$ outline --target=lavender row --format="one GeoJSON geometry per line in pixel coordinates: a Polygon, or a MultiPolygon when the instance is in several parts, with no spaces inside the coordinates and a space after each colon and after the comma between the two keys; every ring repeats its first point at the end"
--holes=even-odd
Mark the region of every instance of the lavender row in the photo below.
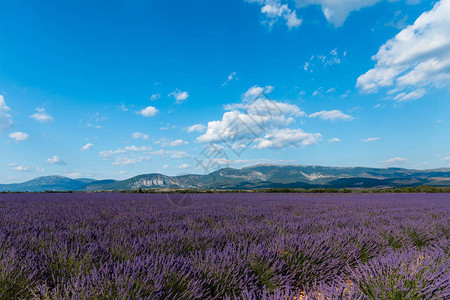
{"type": "Polygon", "coordinates": [[[173,205],[174,199],[168,197],[185,197],[181,195],[95,193],[91,194],[0,194],[0,299],[287,299],[450,299],[450,196],[446,194],[306,194],[203,194],[193,195],[191,206],[182,208],[173,205]]]}

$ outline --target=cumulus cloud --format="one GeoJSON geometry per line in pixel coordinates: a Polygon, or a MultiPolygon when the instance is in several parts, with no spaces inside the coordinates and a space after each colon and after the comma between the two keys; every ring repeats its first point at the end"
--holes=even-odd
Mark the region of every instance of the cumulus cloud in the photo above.
{"type": "Polygon", "coordinates": [[[262,23],[267,25],[271,27],[279,21],[283,22],[287,25],[289,29],[300,26],[302,23],[302,19],[297,17],[295,9],[290,9],[287,4],[282,4],[282,0],[246,0],[246,2],[254,3],[258,3],[261,7],[261,13],[264,15],[265,19],[262,23]]]}
{"type": "Polygon", "coordinates": [[[9,136],[10,138],[15,140],[17,142],[25,141],[28,140],[29,136],[27,133],[23,132],[12,132],[14,133],[10,133],[9,136]]]}
{"type": "Polygon", "coordinates": [[[363,139],[360,141],[365,142],[372,142],[382,139],[379,137],[372,137],[370,138],[363,139]]]}
{"type": "Polygon", "coordinates": [[[47,159],[47,163],[59,165],[66,165],[66,163],[57,156],[56,155],[52,157],[47,159]]]}
{"type": "Polygon", "coordinates": [[[247,139],[253,139],[264,133],[267,127],[285,126],[286,124],[290,124],[295,121],[292,117],[282,114],[273,115],[244,112],[234,110],[223,113],[222,120],[214,121],[209,122],[205,133],[197,138],[197,142],[222,142],[228,140],[249,138],[247,139]]]}
{"type": "Polygon", "coordinates": [[[146,140],[150,137],[146,134],[144,134],[139,132],[135,132],[132,134],[132,138],[137,139],[141,139],[146,140]]]}
{"type": "Polygon", "coordinates": [[[181,103],[188,99],[189,95],[187,91],[183,91],[177,90],[173,92],[168,95],[174,98],[175,98],[176,103],[181,103]]]}
{"type": "Polygon", "coordinates": [[[193,125],[187,128],[187,131],[191,133],[192,132],[200,132],[204,131],[206,127],[204,125],[200,124],[196,124],[194,125],[193,125]]]}
{"type": "Polygon", "coordinates": [[[249,102],[254,100],[265,96],[270,93],[274,90],[274,87],[269,85],[264,87],[254,86],[252,87],[244,93],[243,98],[243,102],[249,102]]]}
{"type": "Polygon", "coordinates": [[[309,115],[309,118],[319,118],[323,120],[337,121],[338,120],[349,121],[353,119],[353,117],[342,112],[338,110],[334,110],[328,111],[323,110],[309,115]]]}
{"type": "Polygon", "coordinates": [[[329,138],[329,143],[334,143],[342,141],[338,138],[331,138],[330,140],[329,138]]]}
{"type": "Polygon", "coordinates": [[[260,138],[256,140],[257,142],[256,149],[275,148],[284,148],[288,146],[294,147],[298,145],[305,146],[309,145],[314,144],[321,140],[322,135],[318,133],[314,134],[305,132],[300,129],[293,129],[286,128],[282,129],[277,129],[273,130],[264,136],[264,138],[260,138]]]}
{"type": "Polygon", "coordinates": [[[159,110],[152,106],[149,106],[139,111],[138,114],[139,114],[145,117],[151,117],[156,115],[159,110]]]}
{"type": "Polygon", "coordinates": [[[263,87],[255,86],[250,88],[247,92],[243,94],[241,103],[230,104],[223,106],[227,111],[223,114],[222,119],[209,122],[205,133],[197,137],[196,142],[207,143],[226,144],[231,149],[236,150],[240,147],[247,147],[252,143],[256,143],[255,149],[274,148],[286,146],[302,145],[304,146],[317,142],[320,138],[320,134],[305,133],[300,129],[291,129],[286,127],[293,124],[296,118],[305,116],[305,114],[298,106],[287,103],[267,99],[266,94],[272,91],[273,87],[269,86],[263,87]]]}
{"type": "Polygon", "coordinates": [[[11,109],[7,106],[5,101],[3,95],[0,95],[0,132],[2,132],[7,130],[12,127],[13,123],[12,116],[8,113],[10,110],[11,109]]]}
{"type": "Polygon", "coordinates": [[[81,147],[80,151],[86,151],[92,148],[93,146],[93,144],[91,143],[87,143],[87,144],[81,147]]]}
{"type": "Polygon", "coordinates": [[[420,15],[414,23],[404,29],[394,37],[381,46],[377,54],[372,57],[376,63],[375,67],[359,77],[356,85],[364,92],[376,92],[381,88],[391,88],[390,94],[399,93],[393,96],[394,100],[405,101],[421,98],[425,93],[427,88],[448,86],[450,82],[450,17],[450,0],[442,0],[434,5],[433,9],[420,15]]]}
{"type": "Polygon", "coordinates": [[[389,166],[394,165],[403,164],[401,163],[406,163],[408,161],[407,158],[401,157],[396,157],[383,161],[378,162],[383,165],[389,166]]]}
{"type": "Polygon", "coordinates": [[[261,13],[265,15],[266,19],[264,22],[270,26],[274,25],[274,24],[280,20],[284,20],[289,29],[300,26],[302,22],[302,19],[298,18],[295,10],[290,9],[287,4],[280,4],[281,1],[273,0],[266,0],[261,8],[261,13]]]}
{"type": "Polygon", "coordinates": [[[45,108],[36,108],[36,113],[35,113],[29,117],[41,123],[49,122],[53,122],[54,121],[53,117],[46,112],[45,108]]]}

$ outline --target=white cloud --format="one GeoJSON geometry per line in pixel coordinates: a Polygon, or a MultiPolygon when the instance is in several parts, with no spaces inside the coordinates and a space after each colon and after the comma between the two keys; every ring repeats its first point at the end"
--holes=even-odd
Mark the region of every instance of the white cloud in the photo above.
{"type": "Polygon", "coordinates": [[[241,103],[230,104],[223,106],[227,110],[223,115],[221,120],[213,121],[209,122],[205,133],[197,137],[196,141],[203,143],[224,143],[233,149],[240,145],[248,145],[254,142],[258,144],[255,148],[259,149],[268,148],[275,148],[283,144],[290,146],[297,144],[307,145],[311,136],[316,138],[321,134],[313,134],[305,133],[299,129],[290,129],[285,127],[295,123],[295,118],[305,116],[305,113],[295,105],[267,99],[264,95],[273,91],[273,87],[269,86],[264,87],[254,86],[243,95],[243,99],[241,103]]]}
{"type": "Polygon", "coordinates": [[[73,178],[78,178],[82,175],[78,172],[69,172],[65,174],[67,176],[73,178]]]}
{"type": "Polygon", "coordinates": [[[19,165],[15,164],[9,164],[11,165],[13,170],[21,172],[34,172],[36,171],[40,172],[44,172],[44,169],[28,166],[19,165]]]}
{"type": "Polygon", "coordinates": [[[247,0],[247,2],[255,2],[262,6],[261,8],[261,12],[265,17],[263,23],[271,27],[279,21],[284,21],[290,30],[291,29],[300,26],[302,22],[302,19],[297,17],[296,11],[289,8],[287,4],[281,4],[281,0],[260,0],[262,1],[247,0]]]}
{"type": "Polygon", "coordinates": [[[182,169],[186,169],[192,167],[188,164],[185,163],[180,165],[176,168],[182,169]]]}
{"type": "Polygon", "coordinates": [[[331,138],[330,140],[329,138],[329,143],[334,143],[342,141],[338,138],[331,138]]]}
{"type": "Polygon", "coordinates": [[[233,72],[228,76],[227,80],[230,81],[234,79],[236,75],[236,72],[233,72]]]}
{"type": "Polygon", "coordinates": [[[124,112],[128,111],[129,109],[123,104],[122,104],[117,108],[120,110],[124,112]]]}
{"type": "Polygon", "coordinates": [[[137,147],[133,145],[131,146],[127,146],[123,149],[128,152],[142,152],[151,151],[152,149],[152,147],[150,146],[145,146],[137,147]]]}
{"type": "Polygon", "coordinates": [[[137,139],[141,139],[146,140],[150,137],[146,134],[144,134],[139,132],[135,132],[132,134],[132,138],[137,139]]]}
{"type": "Polygon", "coordinates": [[[152,147],[150,146],[145,146],[137,147],[133,145],[129,146],[127,146],[123,148],[121,148],[114,150],[109,150],[101,151],[99,154],[99,156],[105,159],[106,159],[115,155],[128,153],[133,152],[137,153],[138,152],[148,152],[152,150],[152,147]]]}
{"type": "Polygon", "coordinates": [[[419,99],[425,95],[426,91],[425,89],[421,88],[408,93],[403,92],[398,94],[393,99],[399,102],[405,102],[407,101],[419,99]]]}
{"type": "Polygon", "coordinates": [[[408,161],[407,158],[401,157],[395,157],[384,161],[380,161],[379,163],[385,165],[396,165],[400,164],[405,163],[408,161]]]}
{"type": "Polygon", "coordinates": [[[17,142],[26,141],[29,137],[29,135],[27,133],[23,132],[12,132],[14,133],[10,133],[9,136],[10,138],[15,140],[17,142]]]}
{"type": "Polygon", "coordinates": [[[341,95],[342,99],[343,98],[349,97],[347,96],[352,92],[350,90],[346,90],[344,94],[341,95]]]}
{"type": "Polygon", "coordinates": [[[172,151],[160,150],[152,151],[152,146],[144,146],[140,147],[132,146],[126,146],[126,147],[113,150],[101,151],[98,156],[106,160],[113,158],[112,164],[122,166],[129,165],[133,165],[142,162],[150,160],[150,156],[161,156],[165,158],[176,159],[184,159],[190,156],[184,151],[172,151]]]}
{"type": "Polygon", "coordinates": [[[257,114],[242,112],[236,110],[224,112],[222,120],[214,121],[209,122],[205,133],[197,138],[197,142],[219,142],[227,140],[240,139],[246,138],[253,139],[264,133],[266,127],[281,126],[291,123],[295,120],[283,114],[279,114],[275,116],[272,116],[268,114],[257,114]]]}
{"type": "Polygon", "coordinates": [[[255,99],[263,97],[268,94],[272,92],[274,88],[274,87],[269,85],[264,87],[254,86],[252,87],[244,93],[243,97],[243,101],[245,102],[249,102],[255,100],[255,99]]]}
{"type": "MultiPolygon", "coordinates": [[[[280,165],[284,165],[288,164],[290,165],[298,163],[294,160],[281,160],[259,159],[237,159],[217,158],[212,158],[205,161],[205,164],[216,166],[212,169],[227,167],[236,167],[234,168],[240,167],[253,166],[256,164],[263,164],[280,165]]],[[[195,168],[199,169],[204,168],[200,165],[195,168]]]]}
{"type": "Polygon", "coordinates": [[[323,110],[309,115],[309,118],[317,118],[317,117],[323,120],[327,120],[336,121],[338,120],[349,121],[353,119],[353,117],[342,112],[338,110],[334,110],[328,111],[323,110]]]}
{"type": "Polygon", "coordinates": [[[151,96],[151,100],[154,101],[158,99],[160,99],[161,95],[159,94],[152,94],[151,96]]]}
{"type": "Polygon", "coordinates": [[[182,145],[184,145],[188,144],[188,142],[181,139],[173,140],[173,141],[163,138],[162,139],[154,142],[154,144],[159,144],[163,147],[168,147],[166,146],[174,147],[182,145]]]}
{"type": "Polygon", "coordinates": [[[372,142],[382,139],[379,137],[372,137],[370,138],[363,139],[360,141],[367,142],[372,142]]]}
{"type": "Polygon", "coordinates": [[[328,22],[332,23],[336,28],[342,25],[350,13],[350,12],[359,10],[365,7],[371,6],[381,1],[381,0],[323,0],[295,0],[297,7],[303,7],[309,5],[320,5],[323,13],[325,16],[328,22]]]}
{"type": "Polygon", "coordinates": [[[99,156],[103,158],[107,158],[117,154],[121,154],[126,153],[126,151],[122,149],[119,149],[115,150],[109,150],[101,151],[99,154],[99,156]]]}
{"type": "Polygon", "coordinates": [[[183,91],[177,90],[173,92],[168,95],[171,96],[175,98],[176,102],[177,103],[181,103],[186,100],[189,96],[188,92],[187,91],[183,91]]]}
{"type": "Polygon", "coordinates": [[[34,171],[34,168],[29,166],[16,166],[12,168],[14,170],[24,172],[34,171]]]}
{"type": "Polygon", "coordinates": [[[130,172],[128,171],[124,171],[122,170],[118,172],[121,174],[127,174],[130,172]]]}
{"type": "Polygon", "coordinates": [[[41,123],[54,121],[53,117],[48,114],[45,109],[46,108],[36,108],[36,111],[38,111],[29,117],[32,118],[41,123]]]}
{"type": "Polygon", "coordinates": [[[200,132],[204,131],[206,127],[204,125],[200,124],[197,124],[193,125],[187,128],[187,131],[190,132],[190,133],[195,131],[200,132]]]}
{"type": "Polygon", "coordinates": [[[92,127],[98,129],[102,128],[102,126],[101,125],[97,125],[90,123],[85,124],[88,126],[86,127],[92,127]]]}
{"type": "MultiPolygon", "coordinates": [[[[352,11],[358,11],[362,8],[372,6],[383,0],[306,0],[294,0],[297,10],[310,5],[319,5],[327,21],[337,27],[341,26],[352,11]]],[[[245,0],[245,2],[256,3],[264,7],[268,5],[270,6],[266,8],[267,12],[265,13],[267,19],[264,23],[272,25],[278,21],[282,16],[289,23],[289,18],[292,14],[296,19],[295,24],[298,27],[301,23],[301,19],[296,18],[295,11],[288,8],[286,4],[280,4],[283,3],[291,2],[286,0],[245,0]]],[[[406,4],[415,4],[421,0],[407,0],[406,4]]]]}
{"type": "Polygon", "coordinates": [[[137,113],[145,117],[151,117],[156,115],[159,110],[152,106],[148,106],[137,113]]]}
{"type": "Polygon", "coordinates": [[[82,146],[83,147],[79,150],[82,151],[86,151],[92,148],[93,144],[91,143],[87,143],[86,145],[82,146]]]}
{"type": "Polygon", "coordinates": [[[450,17],[450,0],[442,0],[434,5],[433,9],[420,15],[414,23],[404,29],[394,37],[381,46],[378,52],[373,58],[376,62],[375,67],[359,77],[356,85],[364,92],[375,92],[384,87],[393,87],[389,94],[400,93],[393,98],[399,101],[405,101],[422,97],[425,93],[425,88],[447,86],[450,82],[450,17]]]}
{"type": "Polygon", "coordinates": [[[52,157],[47,159],[47,163],[59,165],[66,165],[66,163],[57,156],[56,155],[52,157]]]}
{"type": "Polygon", "coordinates": [[[309,61],[305,62],[303,66],[303,70],[312,72],[319,67],[321,67],[325,68],[329,66],[342,63],[342,59],[346,56],[346,51],[344,51],[340,55],[336,47],[336,49],[331,50],[328,54],[324,54],[312,55],[309,61]]]}
{"type": "Polygon", "coordinates": [[[232,72],[229,76],[228,74],[227,80],[222,84],[222,86],[226,86],[230,81],[234,80],[238,80],[238,78],[236,76],[236,72],[232,72]]]}
{"type": "Polygon", "coordinates": [[[12,127],[13,123],[12,116],[8,113],[10,110],[11,109],[7,106],[5,101],[3,95],[0,95],[0,132],[2,132],[7,130],[12,127]]]}
{"type": "Polygon", "coordinates": [[[154,155],[165,157],[163,158],[178,159],[183,159],[191,156],[185,151],[171,151],[160,149],[161,150],[154,151],[149,154],[154,155]]]}
{"type": "Polygon", "coordinates": [[[321,140],[321,134],[315,134],[307,133],[299,129],[293,129],[286,128],[282,129],[277,129],[270,132],[263,137],[265,138],[256,139],[257,143],[256,148],[258,149],[273,148],[284,148],[288,146],[294,147],[298,145],[306,146],[317,143],[321,140]]]}
{"type": "Polygon", "coordinates": [[[133,165],[137,163],[150,160],[150,156],[141,156],[137,158],[129,158],[122,156],[120,157],[116,157],[112,165],[126,166],[127,165],[133,165]]]}
{"type": "MultiPolygon", "coordinates": [[[[249,114],[255,116],[261,116],[274,117],[278,116],[301,117],[306,115],[300,108],[295,105],[263,98],[259,98],[250,103],[239,103],[223,105],[225,110],[244,110],[249,114]]],[[[293,122],[293,119],[285,119],[289,122],[293,122]]]]}
{"type": "Polygon", "coordinates": [[[176,140],[172,141],[169,144],[169,146],[174,147],[182,145],[184,145],[188,144],[188,142],[181,139],[176,140]]]}
{"type": "Polygon", "coordinates": [[[167,170],[169,167],[169,165],[165,164],[163,167],[164,170],[167,170]]]}
{"type": "Polygon", "coordinates": [[[304,70],[307,71],[309,67],[310,63],[311,62],[305,62],[305,63],[303,67],[304,70]]]}
{"type": "Polygon", "coordinates": [[[107,150],[99,152],[99,157],[103,158],[103,159],[107,160],[114,157],[114,162],[113,160],[112,165],[117,165],[122,166],[129,165],[133,165],[137,163],[150,160],[150,155],[152,148],[151,146],[143,146],[139,147],[133,145],[129,146],[125,146],[124,148],[120,148],[115,150],[107,150]]]}

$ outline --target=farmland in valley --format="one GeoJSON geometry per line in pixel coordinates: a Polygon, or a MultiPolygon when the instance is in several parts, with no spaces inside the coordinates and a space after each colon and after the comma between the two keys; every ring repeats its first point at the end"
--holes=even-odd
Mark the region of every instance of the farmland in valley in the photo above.
{"type": "Polygon", "coordinates": [[[450,299],[450,194],[273,194],[239,193],[179,195],[102,193],[42,194],[0,194],[0,298],[6,299],[248,299],[450,299]]]}

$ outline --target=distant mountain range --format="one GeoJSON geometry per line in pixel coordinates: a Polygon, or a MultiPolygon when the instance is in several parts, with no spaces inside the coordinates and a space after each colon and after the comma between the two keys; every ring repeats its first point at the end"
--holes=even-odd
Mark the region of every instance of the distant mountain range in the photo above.
{"type": "Polygon", "coordinates": [[[450,168],[445,168],[426,170],[419,170],[395,168],[339,167],[289,165],[256,165],[240,169],[224,168],[206,175],[195,174],[178,176],[169,176],[156,173],[139,175],[125,180],[99,180],[84,178],[73,179],[62,176],[49,176],[39,177],[26,182],[13,184],[0,184],[0,191],[115,191],[119,190],[144,189],[252,189],[275,188],[382,188],[426,185],[437,186],[450,186],[450,168]]]}

